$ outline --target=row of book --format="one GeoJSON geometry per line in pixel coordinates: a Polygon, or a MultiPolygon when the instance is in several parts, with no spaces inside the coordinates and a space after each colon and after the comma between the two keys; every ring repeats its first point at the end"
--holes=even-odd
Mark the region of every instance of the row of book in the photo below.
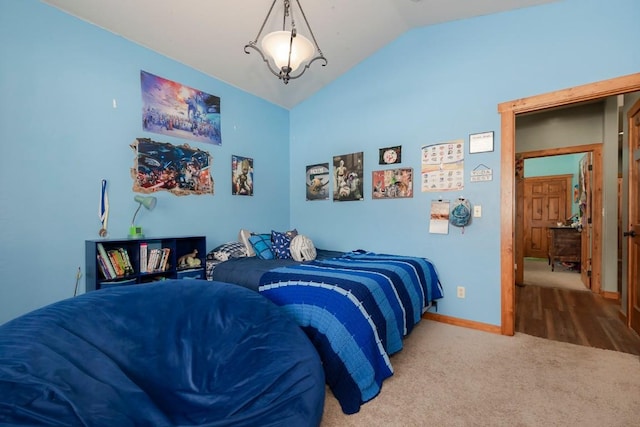
{"type": "MultiPolygon", "coordinates": [[[[104,278],[108,280],[125,277],[136,273],[128,253],[127,249],[122,247],[106,249],[100,242],[97,246],[98,253],[97,254],[98,266],[104,278]]],[[[140,273],[148,273],[165,271],[169,268],[170,248],[158,248],[148,249],[147,243],[140,243],[140,273]]]]}
{"type": "Polygon", "coordinates": [[[98,242],[97,246],[98,252],[97,256],[99,269],[106,279],[113,279],[130,275],[135,273],[134,269],[126,249],[121,247],[106,250],[102,244],[98,242]]]}
{"type": "Polygon", "coordinates": [[[154,248],[149,250],[146,243],[142,243],[140,246],[140,264],[142,273],[149,272],[166,271],[169,265],[170,248],[154,248]]]}

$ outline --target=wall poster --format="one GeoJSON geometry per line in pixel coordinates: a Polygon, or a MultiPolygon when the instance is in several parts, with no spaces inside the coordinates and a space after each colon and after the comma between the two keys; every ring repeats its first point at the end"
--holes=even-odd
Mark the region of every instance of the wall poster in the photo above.
{"type": "Polygon", "coordinates": [[[137,138],[131,146],[136,152],[134,166],[131,170],[131,174],[134,181],[133,192],[150,193],[165,190],[177,195],[208,194],[214,195],[214,181],[210,174],[213,161],[209,153],[192,147],[187,144],[176,146],[169,143],[157,142],[147,138],[137,138]]]}
{"type": "Polygon", "coordinates": [[[254,171],[252,158],[238,156],[232,155],[232,195],[240,195],[253,196],[254,184],[253,175],[254,171]]]}
{"type": "Polygon", "coordinates": [[[181,138],[218,145],[222,145],[220,119],[221,114],[219,97],[188,87],[141,70],[141,83],[143,106],[143,130],[150,132],[181,138]]]}
{"type": "Polygon", "coordinates": [[[464,140],[455,140],[448,142],[422,146],[422,169],[421,184],[422,192],[458,191],[464,188],[464,140]]]}
{"type": "Polygon", "coordinates": [[[381,199],[408,198],[413,197],[413,168],[401,168],[399,169],[393,169],[372,171],[372,195],[373,199],[381,199]]]}
{"type": "Polygon", "coordinates": [[[345,155],[334,156],[333,160],[334,176],[333,201],[348,201],[363,200],[363,184],[362,180],[363,172],[363,152],[359,152],[345,155]]]}
{"type": "Polygon", "coordinates": [[[330,180],[329,163],[321,163],[323,164],[310,165],[306,167],[306,201],[315,200],[329,200],[329,185],[330,180]]]}

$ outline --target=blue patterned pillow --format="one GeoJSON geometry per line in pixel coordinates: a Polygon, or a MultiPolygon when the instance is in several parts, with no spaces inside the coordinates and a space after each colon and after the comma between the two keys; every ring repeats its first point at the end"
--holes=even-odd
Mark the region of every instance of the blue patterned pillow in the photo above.
{"type": "Polygon", "coordinates": [[[243,243],[235,241],[237,242],[228,242],[221,245],[210,251],[207,255],[207,259],[211,260],[226,261],[232,258],[243,257],[247,256],[246,249],[243,243]]]}
{"type": "Polygon", "coordinates": [[[290,244],[291,240],[288,236],[287,233],[279,232],[272,230],[271,235],[272,248],[276,258],[281,259],[287,259],[291,258],[290,248],[290,244]]]}
{"type": "Polygon", "coordinates": [[[255,252],[257,257],[261,259],[274,259],[274,254],[272,250],[271,238],[271,234],[254,234],[249,237],[249,241],[251,244],[255,252]]]}

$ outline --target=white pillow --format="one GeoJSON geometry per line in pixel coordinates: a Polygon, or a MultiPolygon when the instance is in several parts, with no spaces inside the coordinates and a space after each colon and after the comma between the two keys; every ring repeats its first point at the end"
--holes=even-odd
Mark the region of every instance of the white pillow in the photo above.
{"type": "Polygon", "coordinates": [[[250,238],[252,233],[248,230],[244,229],[240,229],[238,237],[238,241],[244,244],[246,251],[248,257],[256,256],[256,254],[253,248],[253,247],[249,241],[249,237],[250,238]]]}

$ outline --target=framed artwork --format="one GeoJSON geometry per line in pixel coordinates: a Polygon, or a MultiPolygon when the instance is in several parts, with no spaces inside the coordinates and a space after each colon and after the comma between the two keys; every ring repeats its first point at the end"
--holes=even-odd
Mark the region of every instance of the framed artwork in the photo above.
{"type": "Polygon", "coordinates": [[[469,135],[469,153],[472,154],[486,152],[492,152],[494,149],[494,131],[480,133],[474,134],[469,135]]]}
{"type": "Polygon", "coordinates": [[[408,198],[413,197],[413,168],[400,168],[396,169],[380,170],[372,172],[372,195],[373,199],[383,199],[408,198]]]}
{"type": "Polygon", "coordinates": [[[330,180],[329,163],[321,163],[323,164],[310,165],[306,167],[306,201],[315,200],[328,200],[329,196],[329,184],[330,180]]]}
{"type": "Polygon", "coordinates": [[[220,98],[202,91],[188,87],[141,70],[141,85],[143,105],[142,120],[143,130],[150,132],[212,144],[221,145],[220,106],[220,98]]]}
{"type": "Polygon", "coordinates": [[[360,152],[338,156],[334,156],[333,161],[333,178],[334,182],[333,193],[333,201],[348,201],[363,200],[363,184],[362,180],[363,172],[363,152],[360,152]]]}
{"type": "Polygon", "coordinates": [[[379,149],[379,165],[392,164],[396,164],[401,163],[401,146],[395,146],[393,147],[388,147],[379,149]]]}
{"type": "Polygon", "coordinates": [[[253,171],[254,173],[253,164],[253,159],[251,158],[232,155],[232,162],[231,166],[232,174],[232,195],[237,195],[252,196],[254,188],[253,171]]]}
{"type": "Polygon", "coordinates": [[[147,138],[138,138],[131,146],[136,152],[134,167],[130,170],[134,181],[133,192],[150,193],[158,191],[168,191],[176,195],[214,194],[214,182],[211,176],[212,158],[208,152],[193,148],[186,144],[178,146],[167,143],[157,142],[147,138]]]}

